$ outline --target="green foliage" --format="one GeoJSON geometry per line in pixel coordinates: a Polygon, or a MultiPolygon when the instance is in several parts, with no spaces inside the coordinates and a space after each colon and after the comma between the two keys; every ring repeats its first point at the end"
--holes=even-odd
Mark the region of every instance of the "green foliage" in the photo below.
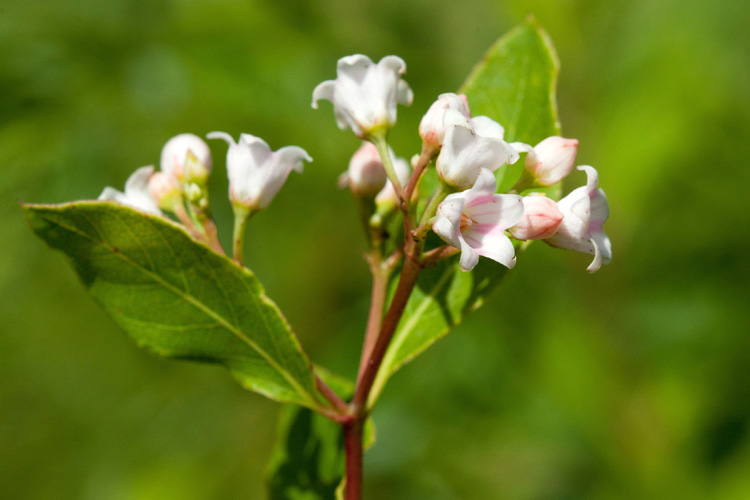
{"type": "MultiPolygon", "coordinates": [[[[526,142],[533,145],[546,137],[559,133],[555,100],[555,85],[558,72],[558,63],[552,43],[540,27],[531,19],[500,39],[487,53],[462,86],[461,91],[467,95],[473,116],[487,115],[505,126],[506,140],[526,142]]],[[[472,272],[462,272],[456,258],[422,272],[374,385],[369,404],[373,404],[391,375],[462,321],[466,314],[482,305],[490,293],[500,284],[507,272],[507,268],[483,258],[472,272]]],[[[508,176],[513,184],[519,176],[508,176]]],[[[514,171],[520,171],[521,166],[517,164],[514,171]]]]}
{"type": "MultiPolygon", "coordinates": [[[[343,447],[343,429],[340,425],[306,408],[294,405],[287,405],[282,408],[279,418],[277,439],[273,455],[268,465],[266,486],[269,500],[337,500],[345,470],[345,455],[343,447]]],[[[339,394],[347,398],[351,397],[354,387],[350,381],[332,374],[321,368],[316,368],[317,372],[330,387],[339,394]]],[[[375,443],[375,428],[372,419],[368,418],[365,423],[364,432],[364,449],[370,448],[375,443]]]]}
{"type": "Polygon", "coordinates": [[[308,409],[293,405],[286,405],[281,411],[276,449],[269,465],[267,486],[269,500],[335,500],[336,491],[343,477],[345,457],[343,447],[343,435],[341,426],[308,409]]]}
{"type": "Polygon", "coordinates": [[[161,356],[224,364],[243,386],[273,399],[314,408],[322,405],[315,396],[315,386],[310,364],[282,314],[268,297],[254,274],[193,240],[178,226],[160,217],[145,214],[127,207],[105,202],[76,202],[60,205],[26,205],[25,210],[33,230],[52,247],[63,251],[70,259],[83,284],[113,319],[143,347],[161,356]]]}

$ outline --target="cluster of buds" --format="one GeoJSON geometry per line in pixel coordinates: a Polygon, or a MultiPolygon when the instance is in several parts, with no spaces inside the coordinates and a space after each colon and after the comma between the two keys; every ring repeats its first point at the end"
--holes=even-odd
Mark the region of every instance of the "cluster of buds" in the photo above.
{"type": "MultiPolygon", "coordinates": [[[[208,185],[212,164],[212,159],[209,147],[200,137],[185,133],[172,138],[164,146],[161,153],[160,172],[152,166],[140,167],[126,181],[124,193],[107,186],[98,200],[119,202],[148,213],[164,216],[164,212],[172,213],[196,239],[202,240],[218,252],[224,253],[218,240],[215,224],[209,213],[208,185]]],[[[306,151],[296,146],[288,146],[273,152],[264,140],[248,134],[241,134],[239,142],[235,142],[231,136],[223,132],[211,132],[206,136],[210,139],[223,139],[228,143],[227,166],[229,181],[229,196],[235,211],[235,259],[241,261],[242,240],[245,223],[250,216],[267,207],[278,192],[292,170],[302,172],[302,161],[313,161],[306,151]]]]}
{"type": "MultiPolygon", "coordinates": [[[[588,269],[592,273],[611,260],[611,245],[602,227],[609,213],[606,197],[598,185],[598,174],[592,166],[577,167],[587,174],[588,182],[557,202],[533,190],[555,185],[572,172],[576,158],[578,140],[550,136],[534,146],[519,142],[506,143],[504,127],[487,116],[472,116],[466,96],[449,93],[441,94],[424,115],[419,127],[423,151],[412,159],[413,171],[405,160],[394,155],[386,139],[397,120],[397,104],[410,105],[414,94],[402,77],[407,67],[400,57],[388,56],[375,63],[362,54],[339,59],[336,79],[323,82],[314,89],[312,105],[316,109],[320,100],[331,100],[338,127],[351,130],[365,142],[353,155],[345,173],[338,178],[340,187],[348,187],[358,203],[369,228],[387,234],[382,225],[400,210],[403,215],[406,251],[427,261],[426,255],[444,258],[460,252],[460,267],[467,271],[474,268],[482,255],[511,268],[516,264],[515,247],[512,241],[541,240],[554,247],[571,249],[595,255],[588,269]],[[511,192],[498,194],[494,171],[518,161],[525,154],[523,173],[511,192]],[[420,205],[420,181],[433,163],[440,184],[436,191],[420,205]],[[425,249],[426,235],[431,230],[451,248],[425,249]]],[[[169,140],[162,150],[160,172],[149,166],[135,170],[126,183],[124,193],[107,187],[99,198],[124,203],[147,212],[163,215],[162,210],[173,214],[195,235],[210,243],[216,232],[208,211],[207,187],[212,165],[210,150],[204,141],[193,134],[181,134],[169,140]]],[[[223,139],[228,145],[227,162],[229,196],[235,212],[235,259],[240,260],[242,235],[247,218],[269,205],[293,169],[301,173],[304,161],[313,161],[305,150],[297,146],[286,146],[274,152],[263,139],[242,133],[237,142],[226,132],[210,132],[208,139],[223,139]]],[[[370,239],[370,244],[383,244],[383,238],[370,239]]],[[[219,251],[218,240],[211,245],[219,251]]]]}
{"type": "Polygon", "coordinates": [[[353,157],[348,170],[341,178],[340,184],[349,187],[356,198],[372,197],[388,189],[385,179],[403,189],[390,193],[398,196],[405,218],[415,218],[405,227],[418,242],[422,238],[422,254],[430,254],[424,250],[425,228],[431,229],[456,252],[431,252],[444,257],[460,252],[460,265],[465,272],[474,268],[482,255],[511,268],[516,264],[515,249],[510,237],[518,241],[541,240],[554,247],[570,249],[595,255],[588,271],[593,272],[611,260],[611,244],[602,228],[609,212],[606,197],[598,185],[597,171],[591,166],[582,166],[588,177],[587,185],[575,190],[558,202],[532,190],[557,184],[573,171],[579,141],[555,136],[547,138],[535,146],[519,142],[506,143],[503,126],[487,116],[472,116],[466,96],[447,93],[440,95],[421,120],[419,134],[423,141],[422,152],[413,162],[415,168],[409,179],[404,160],[397,159],[385,142],[385,137],[396,122],[397,104],[410,105],[413,95],[408,85],[401,79],[406,67],[400,58],[389,55],[376,64],[365,56],[355,55],[339,59],[336,79],[323,82],[313,92],[313,108],[321,98],[331,101],[339,128],[349,129],[366,141],[353,157]],[[430,199],[417,224],[414,214],[418,201],[413,199],[422,175],[433,162],[441,185],[430,199]],[[509,194],[498,194],[494,171],[519,160],[521,154],[525,154],[523,174],[509,194]]]}

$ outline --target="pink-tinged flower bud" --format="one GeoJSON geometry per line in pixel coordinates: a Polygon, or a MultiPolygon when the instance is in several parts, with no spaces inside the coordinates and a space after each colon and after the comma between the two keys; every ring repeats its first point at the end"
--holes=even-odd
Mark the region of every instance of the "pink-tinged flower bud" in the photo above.
{"type": "Polygon", "coordinates": [[[182,198],[182,188],[179,182],[172,176],[160,171],[154,173],[150,178],[148,182],[148,189],[152,197],[157,203],[161,209],[165,210],[174,211],[175,204],[181,202],[182,198]]]}
{"type": "Polygon", "coordinates": [[[536,240],[549,238],[556,233],[564,217],[562,213],[559,209],[555,201],[542,195],[532,195],[523,197],[524,214],[519,223],[509,229],[509,231],[513,237],[519,240],[536,240]]]}
{"type": "Polygon", "coordinates": [[[436,101],[431,106],[420,122],[419,130],[419,134],[424,143],[436,148],[442,147],[445,135],[444,116],[446,111],[450,109],[459,112],[469,120],[470,114],[466,97],[464,94],[459,95],[451,93],[445,93],[440,95],[436,101]]]}
{"type": "Polygon", "coordinates": [[[323,82],[314,89],[312,107],[317,109],[317,102],[321,99],[329,100],[333,103],[335,118],[340,129],[350,128],[359,138],[366,139],[374,134],[386,132],[396,123],[397,113],[397,104],[410,105],[413,99],[413,93],[407,83],[400,78],[406,71],[405,61],[396,56],[385,56],[376,65],[366,56],[357,54],[339,59],[337,66],[337,79],[323,82]]]}
{"type": "Polygon", "coordinates": [[[557,136],[553,136],[545,139],[534,147],[521,143],[512,143],[514,147],[520,151],[528,153],[525,162],[525,169],[535,181],[536,186],[550,186],[559,182],[571,172],[575,163],[578,144],[578,139],[567,139],[557,136]]]}
{"type": "Polygon", "coordinates": [[[341,175],[339,179],[339,187],[349,187],[353,194],[358,197],[367,197],[372,198],[384,187],[387,179],[385,168],[381,160],[376,146],[369,142],[364,142],[351,158],[347,172],[341,175]]]}
{"type": "Polygon", "coordinates": [[[160,167],[163,172],[174,177],[179,180],[196,181],[206,181],[212,166],[212,160],[210,150],[205,142],[196,135],[185,133],[171,138],[162,149],[160,167]]]}
{"type": "Polygon", "coordinates": [[[283,185],[292,170],[303,172],[303,160],[311,163],[312,159],[305,150],[297,146],[289,146],[281,148],[274,152],[263,139],[247,134],[241,134],[239,141],[235,142],[229,134],[222,132],[211,132],[206,136],[210,139],[223,139],[228,143],[229,147],[227,155],[227,169],[229,180],[229,195],[232,203],[254,211],[267,207],[283,185]]]}

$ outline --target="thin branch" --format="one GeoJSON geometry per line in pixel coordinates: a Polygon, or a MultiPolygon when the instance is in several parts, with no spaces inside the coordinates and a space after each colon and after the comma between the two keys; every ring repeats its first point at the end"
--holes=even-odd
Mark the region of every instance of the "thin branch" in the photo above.
{"type": "Polygon", "coordinates": [[[361,377],[359,378],[352,403],[352,407],[356,415],[366,415],[366,405],[368,397],[376,376],[397,326],[402,316],[408,300],[416,283],[421,266],[414,256],[407,254],[395,294],[384,320],[379,335],[370,355],[365,362],[361,377]]]}
{"type": "Polygon", "coordinates": [[[371,262],[372,279],[371,300],[365,336],[360,363],[358,378],[362,376],[366,359],[368,359],[377,339],[378,334],[381,328],[389,275],[389,271],[385,269],[380,259],[373,256],[373,262],[371,262]]]}
{"type": "Polygon", "coordinates": [[[314,374],[316,386],[321,395],[333,406],[339,416],[343,416],[349,413],[349,406],[316,374],[314,374]]]}

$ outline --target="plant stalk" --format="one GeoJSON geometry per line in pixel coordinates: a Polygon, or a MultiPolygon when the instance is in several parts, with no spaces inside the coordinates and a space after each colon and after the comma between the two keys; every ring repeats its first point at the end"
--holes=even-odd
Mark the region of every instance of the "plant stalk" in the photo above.
{"type": "Polygon", "coordinates": [[[372,282],[371,299],[369,312],[358,376],[358,380],[362,375],[366,362],[370,355],[374,346],[381,328],[389,275],[389,271],[383,268],[383,264],[378,256],[373,255],[373,262],[371,262],[371,268],[373,277],[372,282]]]}
{"type": "Polygon", "coordinates": [[[422,267],[415,256],[407,254],[405,258],[397,288],[390,306],[386,314],[379,334],[371,353],[366,359],[355,392],[352,402],[352,407],[356,416],[367,415],[367,400],[376,376],[391,340],[405,309],[406,305],[416,283],[420,271],[422,267]]]}
{"type": "Polygon", "coordinates": [[[363,460],[363,430],[365,417],[355,419],[351,422],[344,425],[344,443],[346,455],[346,467],[345,500],[361,500],[362,496],[363,460]]]}
{"type": "Polygon", "coordinates": [[[241,205],[234,205],[233,251],[233,258],[239,265],[243,266],[244,237],[246,224],[252,212],[247,208],[241,205]]]}

